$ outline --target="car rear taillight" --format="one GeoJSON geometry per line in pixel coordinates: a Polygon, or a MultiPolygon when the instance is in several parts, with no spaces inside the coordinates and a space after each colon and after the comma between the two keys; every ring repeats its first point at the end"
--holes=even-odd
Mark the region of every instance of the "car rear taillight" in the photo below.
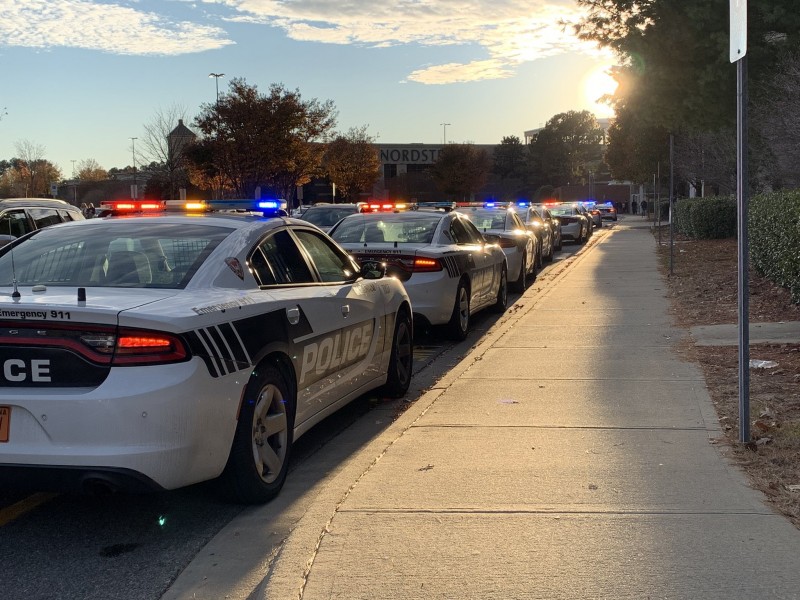
{"type": "Polygon", "coordinates": [[[413,261],[412,270],[414,272],[436,272],[442,270],[442,265],[438,259],[423,257],[415,257],[413,261]]]}
{"type": "Polygon", "coordinates": [[[0,327],[0,344],[10,344],[18,347],[56,349],[67,350],[96,365],[107,366],[126,366],[164,364],[185,361],[191,356],[185,344],[179,336],[167,333],[144,330],[120,328],[90,324],[62,323],[17,323],[1,322],[0,327]]]}
{"type": "Polygon", "coordinates": [[[165,364],[184,360],[189,356],[184,343],[176,336],[165,333],[147,331],[129,330],[122,328],[116,335],[112,334],[100,335],[95,334],[82,336],[81,340],[99,353],[112,355],[111,366],[131,366],[149,364],[165,364]]]}

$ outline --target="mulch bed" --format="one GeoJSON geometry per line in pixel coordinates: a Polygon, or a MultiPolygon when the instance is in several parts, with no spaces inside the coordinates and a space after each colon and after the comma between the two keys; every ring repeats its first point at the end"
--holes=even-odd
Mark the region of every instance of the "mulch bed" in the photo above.
{"type": "MultiPolygon", "coordinates": [[[[742,467],[756,488],[764,492],[775,507],[800,527],[800,347],[797,343],[750,346],[750,359],[775,363],[771,368],[751,368],[749,392],[750,414],[750,440],[747,444],[739,442],[739,417],[738,346],[692,346],[687,348],[689,357],[700,364],[723,430],[726,454],[742,467]]],[[[676,235],[672,249],[673,271],[670,275],[670,251],[668,235],[662,232],[660,251],[662,271],[668,282],[674,321],[685,329],[697,325],[734,324],[738,322],[737,248],[736,239],[714,240],[691,240],[676,235]]],[[[749,322],[800,321],[800,305],[792,303],[788,291],[755,273],[750,269],[749,322]]]]}

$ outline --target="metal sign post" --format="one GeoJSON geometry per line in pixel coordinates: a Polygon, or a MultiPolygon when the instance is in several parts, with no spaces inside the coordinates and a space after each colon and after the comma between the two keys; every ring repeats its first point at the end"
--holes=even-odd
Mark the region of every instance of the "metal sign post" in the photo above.
{"type": "Polygon", "coordinates": [[[748,184],[747,161],[748,152],[747,131],[747,72],[746,68],[747,18],[747,0],[730,0],[730,61],[737,65],[737,180],[738,304],[739,382],[739,441],[745,443],[750,442],[749,363],[749,284],[748,261],[749,257],[747,225],[748,209],[748,184]]]}

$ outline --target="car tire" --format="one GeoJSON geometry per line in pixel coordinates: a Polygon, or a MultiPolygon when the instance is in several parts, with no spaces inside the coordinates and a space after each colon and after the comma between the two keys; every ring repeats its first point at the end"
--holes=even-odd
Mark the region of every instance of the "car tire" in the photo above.
{"type": "Polygon", "coordinates": [[[559,234],[558,241],[558,245],[554,248],[558,251],[561,251],[563,248],[563,239],[559,234]]]}
{"type": "Polygon", "coordinates": [[[284,374],[276,365],[263,362],[257,366],[245,392],[229,458],[220,480],[225,495],[232,500],[246,504],[258,504],[266,502],[278,495],[286,479],[293,436],[296,400],[284,374]]]}
{"type": "Polygon", "coordinates": [[[548,263],[549,263],[553,262],[555,249],[554,241],[551,237],[550,242],[549,251],[547,255],[544,256],[544,261],[548,263]]]}
{"type": "Polygon", "coordinates": [[[507,270],[505,266],[501,270],[500,284],[498,290],[496,301],[493,307],[493,311],[497,313],[502,313],[506,311],[508,306],[508,291],[507,270]]]}
{"type": "Polygon", "coordinates": [[[452,314],[448,324],[448,328],[451,339],[458,341],[464,340],[468,335],[471,318],[470,313],[470,297],[468,285],[464,280],[461,280],[458,285],[452,314]]]}
{"type": "Polygon", "coordinates": [[[413,328],[411,319],[407,310],[403,308],[397,315],[388,370],[387,382],[381,389],[382,394],[390,398],[399,398],[405,395],[410,385],[413,366],[413,328]]]}
{"type": "MultiPolygon", "coordinates": [[[[517,279],[513,284],[514,291],[522,293],[526,290],[528,284],[527,277],[526,263],[527,259],[527,255],[525,252],[522,257],[521,265],[520,269],[520,273],[517,279]]],[[[534,264],[535,266],[535,259],[534,264]]]]}

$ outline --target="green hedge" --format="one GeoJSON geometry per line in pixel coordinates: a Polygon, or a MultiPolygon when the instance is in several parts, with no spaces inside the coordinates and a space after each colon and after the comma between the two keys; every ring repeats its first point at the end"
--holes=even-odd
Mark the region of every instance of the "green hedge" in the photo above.
{"type": "Polygon", "coordinates": [[[675,226],[678,231],[690,237],[701,239],[715,239],[735,237],[737,230],[737,209],[735,197],[715,197],[679,199],[675,204],[675,226]]]}
{"type": "Polygon", "coordinates": [[[750,199],[748,214],[748,239],[751,263],[756,271],[789,290],[795,303],[800,303],[800,191],[784,191],[758,195],[750,199]]]}

